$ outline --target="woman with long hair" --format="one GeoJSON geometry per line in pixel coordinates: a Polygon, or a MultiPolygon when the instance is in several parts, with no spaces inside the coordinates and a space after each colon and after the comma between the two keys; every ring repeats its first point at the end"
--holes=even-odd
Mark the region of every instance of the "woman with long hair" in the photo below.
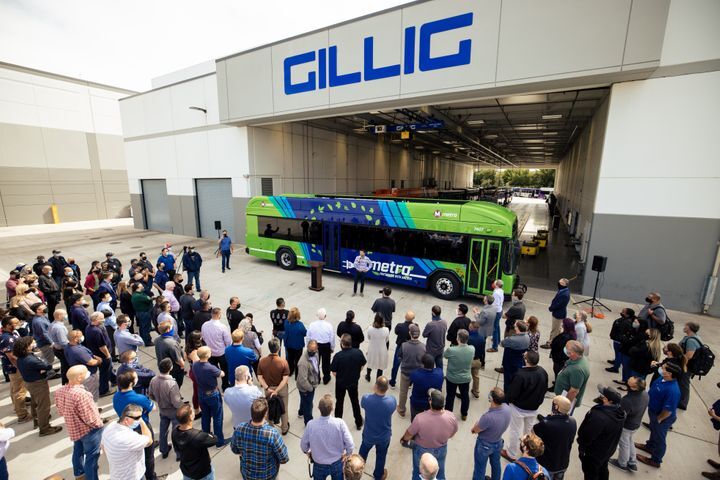
{"type": "Polygon", "coordinates": [[[344,334],[348,334],[351,336],[353,348],[360,348],[361,343],[365,340],[364,334],[362,328],[358,324],[354,322],[355,314],[351,309],[346,312],[346,317],[345,321],[338,324],[336,333],[339,338],[344,334]]]}
{"type": "Polygon", "coordinates": [[[254,351],[256,356],[256,360],[252,364],[253,371],[257,374],[258,364],[262,354],[261,345],[258,334],[253,329],[253,318],[246,316],[240,323],[238,328],[243,331],[244,335],[242,345],[254,351]]]}
{"type": "Polygon", "coordinates": [[[528,329],[528,333],[530,340],[528,350],[538,352],[540,338],[540,334],[538,326],[539,322],[538,318],[535,316],[531,316],[527,319],[528,329]]]}
{"type": "Polygon", "coordinates": [[[100,262],[96,260],[92,262],[91,266],[85,279],[83,285],[85,289],[85,294],[91,297],[95,309],[99,302],[97,299],[96,292],[99,287],[101,281],[100,274],[101,273],[100,266],[100,262]]]}
{"type": "Polygon", "coordinates": [[[204,345],[203,344],[201,332],[197,331],[193,331],[187,335],[186,340],[185,352],[189,365],[188,375],[192,382],[193,388],[192,402],[196,417],[200,417],[201,413],[199,405],[197,382],[192,370],[193,363],[199,360],[197,353],[197,350],[204,345]]]}
{"type": "Polygon", "coordinates": [[[662,354],[662,346],[660,337],[660,333],[658,329],[649,329],[643,334],[645,338],[640,340],[638,343],[629,349],[631,375],[645,379],[647,375],[651,373],[653,368],[652,366],[653,362],[659,362],[662,354]]]}
{"type": "Polygon", "coordinates": [[[305,326],[301,320],[301,315],[298,307],[291,307],[289,311],[287,320],[285,320],[285,335],[284,339],[286,352],[286,356],[289,366],[290,376],[297,376],[297,364],[302,354],[305,343],[305,339],[307,331],[305,326]]]}
{"type": "Polygon", "coordinates": [[[29,292],[29,286],[25,284],[18,284],[16,288],[16,293],[10,301],[10,314],[23,321],[32,319],[34,313],[31,306],[37,303],[41,303],[38,297],[29,292]]]}
{"type": "Polygon", "coordinates": [[[367,333],[368,342],[367,361],[367,368],[365,377],[366,381],[370,381],[371,369],[377,369],[376,378],[383,375],[383,370],[387,368],[388,358],[388,351],[387,344],[389,336],[389,329],[385,326],[383,317],[376,313],[372,326],[368,328],[367,333]]]}
{"type": "Polygon", "coordinates": [[[590,351],[590,339],[588,334],[592,332],[592,328],[588,320],[586,311],[577,310],[574,316],[575,324],[575,329],[577,337],[577,341],[583,345],[584,349],[584,356],[588,358],[590,351]]]}

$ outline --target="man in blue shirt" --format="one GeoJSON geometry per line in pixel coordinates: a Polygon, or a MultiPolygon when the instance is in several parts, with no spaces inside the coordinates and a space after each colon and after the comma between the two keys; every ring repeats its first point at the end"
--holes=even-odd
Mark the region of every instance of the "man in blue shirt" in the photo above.
{"type": "Polygon", "coordinates": [[[254,350],[243,346],[244,333],[241,329],[236,329],[231,334],[232,341],[233,343],[225,349],[225,357],[228,367],[228,383],[232,385],[235,381],[234,374],[236,368],[242,365],[247,366],[252,374],[252,363],[258,360],[254,350]]]}
{"type": "Polygon", "coordinates": [[[137,352],[133,350],[127,350],[120,355],[121,365],[117,368],[116,376],[119,377],[124,373],[130,371],[134,371],[137,376],[137,381],[133,389],[137,393],[145,395],[151,380],[155,377],[156,373],[152,370],[139,364],[137,360],[137,352]]]}
{"type": "Polygon", "coordinates": [[[637,460],[652,467],[659,468],[666,451],[666,438],[668,431],[677,418],[676,413],[677,407],[680,400],[680,390],[677,379],[682,373],[680,367],[673,363],[666,363],[657,368],[662,378],[656,379],[651,385],[649,392],[648,414],[650,419],[650,437],[646,444],[635,443],[635,447],[652,455],[648,457],[637,453],[637,460]]]}
{"type": "Polygon", "coordinates": [[[392,416],[397,405],[397,401],[394,397],[386,395],[389,385],[385,376],[377,377],[374,387],[374,393],[364,395],[361,400],[361,406],[366,412],[365,416],[366,420],[362,434],[362,441],[359,454],[366,462],[370,450],[375,446],[376,452],[376,461],[373,475],[375,480],[380,480],[386,478],[387,474],[385,467],[387,453],[392,433],[392,416]]]}
{"type": "Polygon", "coordinates": [[[227,230],[223,230],[222,235],[218,242],[219,248],[219,252],[222,257],[222,273],[225,273],[226,268],[231,269],[229,264],[230,256],[234,251],[231,238],[229,236],[227,230]]]}
{"type": "Polygon", "coordinates": [[[83,333],[79,330],[72,330],[68,335],[68,344],[65,349],[65,354],[69,368],[78,365],[83,365],[87,367],[90,374],[83,384],[88,391],[93,394],[93,399],[97,402],[99,399],[99,382],[98,367],[102,362],[101,358],[93,355],[89,349],[81,344],[84,340],[83,333]]]}
{"type": "Polygon", "coordinates": [[[442,368],[435,367],[435,360],[433,355],[425,353],[422,358],[423,368],[417,369],[410,374],[410,381],[412,385],[412,392],[410,397],[411,417],[412,422],[416,415],[430,408],[428,390],[433,389],[441,390],[443,385],[444,377],[442,368]]]}
{"type": "MultiPolygon", "coordinates": [[[[118,389],[113,398],[113,407],[117,415],[122,419],[122,413],[129,404],[134,404],[142,407],[142,418],[150,432],[151,439],[155,437],[149,419],[149,413],[154,410],[155,404],[146,396],[138,393],[133,390],[134,386],[137,384],[138,378],[134,371],[128,371],[118,376],[117,381],[118,385],[118,389]]],[[[155,463],[154,456],[155,442],[153,441],[144,451],[146,468],[145,475],[145,480],[158,480],[155,471],[155,463]]],[[[134,430],[138,433],[142,434],[139,426],[134,430]]]]}
{"type": "Polygon", "coordinates": [[[548,350],[553,339],[560,333],[562,322],[567,316],[567,306],[570,300],[569,281],[562,277],[558,282],[558,291],[552,301],[548,309],[552,315],[552,321],[551,332],[547,342],[540,347],[548,350]]]}
{"type": "Polygon", "coordinates": [[[202,264],[202,256],[196,251],[194,246],[188,246],[184,248],[182,259],[181,261],[184,269],[187,273],[187,285],[194,285],[196,290],[201,290],[199,275],[202,264]]]}

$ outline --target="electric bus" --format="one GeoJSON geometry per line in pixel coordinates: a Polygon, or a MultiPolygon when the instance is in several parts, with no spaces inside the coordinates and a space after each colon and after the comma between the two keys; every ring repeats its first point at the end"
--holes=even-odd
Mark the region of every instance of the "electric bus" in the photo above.
{"type": "Polygon", "coordinates": [[[246,211],[246,252],[256,257],[274,261],[282,268],[288,270],[308,266],[311,261],[324,261],[324,269],[352,276],[356,257],[362,248],[372,262],[367,279],[428,289],[441,299],[453,299],[464,294],[486,295],[492,293],[494,280],[502,279],[505,293],[509,295],[517,283],[517,263],[519,258],[518,223],[515,213],[499,205],[480,201],[467,201],[310,195],[289,195],[279,196],[257,196],[249,201],[246,211]]]}

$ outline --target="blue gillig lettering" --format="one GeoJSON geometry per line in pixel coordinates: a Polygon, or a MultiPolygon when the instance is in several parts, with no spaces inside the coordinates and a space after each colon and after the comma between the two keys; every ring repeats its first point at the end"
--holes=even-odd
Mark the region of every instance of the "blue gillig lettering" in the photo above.
{"type": "MultiPolygon", "coordinates": [[[[283,60],[284,90],[286,96],[331,87],[335,87],[399,76],[401,72],[401,64],[376,67],[374,63],[375,42],[373,35],[363,39],[363,72],[338,73],[338,48],[335,44],[327,49],[319,49],[317,53],[317,71],[309,72],[306,81],[292,83],[292,67],[316,61],[315,51],[308,52],[288,57],[283,60]]],[[[431,55],[433,37],[438,34],[471,26],[473,22],[473,13],[471,12],[427,23],[420,26],[418,46],[418,70],[423,72],[455,67],[469,64],[471,59],[472,39],[460,40],[456,53],[434,57],[431,55]]],[[[416,49],[416,26],[405,28],[402,73],[408,75],[415,73],[416,49]]]]}

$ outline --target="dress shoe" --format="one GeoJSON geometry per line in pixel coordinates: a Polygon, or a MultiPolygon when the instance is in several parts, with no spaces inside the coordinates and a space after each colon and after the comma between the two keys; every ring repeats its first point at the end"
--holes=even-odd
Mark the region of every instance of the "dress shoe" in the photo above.
{"type": "Polygon", "coordinates": [[[466,421],[467,419],[467,415],[462,415],[461,418],[462,421],[466,421]]]}
{"type": "Polygon", "coordinates": [[[617,384],[622,385],[626,385],[626,382],[624,381],[613,379],[612,381],[617,384]]]}
{"type": "Polygon", "coordinates": [[[615,361],[613,360],[606,360],[607,363],[611,365],[614,365],[615,363],[615,361]]]}
{"type": "Polygon", "coordinates": [[[540,348],[545,349],[550,349],[551,347],[552,346],[548,343],[541,345],[540,348]]]}
{"type": "Polygon", "coordinates": [[[705,478],[707,478],[713,480],[720,480],[720,472],[701,472],[701,475],[705,478]]]}
{"type": "Polygon", "coordinates": [[[113,395],[116,391],[116,389],[109,389],[108,391],[100,395],[101,398],[113,395]]]}
{"type": "Polygon", "coordinates": [[[172,445],[169,445],[169,448],[167,452],[166,453],[162,453],[161,456],[164,459],[168,457],[171,449],[172,449],[172,445]]]}
{"type": "Polygon", "coordinates": [[[489,348],[485,351],[489,353],[494,353],[498,352],[498,350],[494,348],[489,348]]]}
{"type": "Polygon", "coordinates": [[[619,369],[615,369],[614,367],[608,367],[610,368],[605,368],[605,371],[613,373],[619,373],[619,369]]]}
{"type": "Polygon", "coordinates": [[[622,466],[618,461],[618,460],[611,458],[608,462],[609,464],[621,470],[628,471],[629,471],[629,468],[626,466],[622,466]]]}
{"type": "Polygon", "coordinates": [[[387,469],[384,469],[383,473],[383,477],[382,475],[381,480],[386,480],[388,475],[388,473],[387,469]]]}
{"type": "Polygon", "coordinates": [[[649,457],[643,455],[637,454],[637,460],[640,462],[652,467],[656,468],[660,468],[660,464],[654,461],[649,457]]]}
{"type": "Polygon", "coordinates": [[[28,415],[28,416],[21,418],[18,419],[17,423],[20,424],[28,422],[35,419],[32,416],[28,415]]]}
{"type": "Polygon", "coordinates": [[[478,394],[480,393],[472,392],[472,394],[474,398],[479,399],[480,395],[478,394]]]}
{"type": "Polygon", "coordinates": [[[398,410],[396,410],[399,416],[404,418],[406,415],[406,413],[405,412],[401,412],[398,410]]]}
{"type": "Polygon", "coordinates": [[[514,463],[517,459],[510,456],[506,449],[502,449],[500,453],[503,458],[509,462],[514,463]]]}
{"type": "MultiPolygon", "coordinates": [[[[650,425],[649,422],[642,422],[642,425],[648,429],[650,429],[650,425]]],[[[669,430],[673,430],[673,426],[672,425],[669,429],[669,430]]]]}
{"type": "Polygon", "coordinates": [[[716,469],[720,469],[720,463],[715,461],[711,459],[708,459],[707,461],[709,465],[716,469]]]}
{"type": "Polygon", "coordinates": [[[494,372],[495,371],[498,373],[504,373],[504,368],[502,367],[497,367],[499,368],[494,368],[494,372]]]}
{"type": "Polygon", "coordinates": [[[637,449],[645,452],[651,454],[653,453],[646,445],[642,443],[634,442],[635,448],[637,449]]]}
{"type": "Polygon", "coordinates": [[[52,435],[57,433],[61,431],[63,427],[59,426],[51,426],[46,429],[47,430],[41,431],[40,430],[39,436],[42,437],[52,435]]]}

